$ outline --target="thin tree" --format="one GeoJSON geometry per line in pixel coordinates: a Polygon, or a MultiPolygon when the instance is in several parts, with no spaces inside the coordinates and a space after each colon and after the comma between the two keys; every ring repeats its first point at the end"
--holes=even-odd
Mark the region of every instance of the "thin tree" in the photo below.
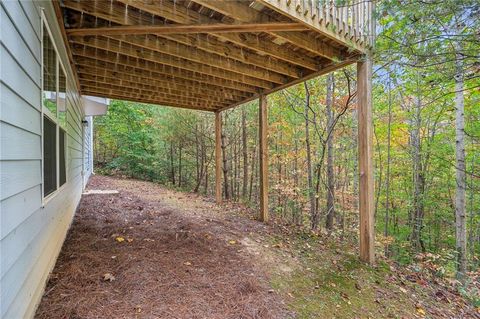
{"type": "MultiPolygon", "coordinates": [[[[327,196],[326,219],[326,226],[327,230],[331,230],[334,228],[335,212],[335,179],[333,157],[334,148],[333,143],[333,133],[327,135],[327,196]]],[[[333,132],[334,119],[333,110],[332,111],[334,98],[333,100],[335,82],[334,79],[334,73],[330,73],[327,78],[326,110],[327,116],[327,128],[329,132],[333,132]]]]}

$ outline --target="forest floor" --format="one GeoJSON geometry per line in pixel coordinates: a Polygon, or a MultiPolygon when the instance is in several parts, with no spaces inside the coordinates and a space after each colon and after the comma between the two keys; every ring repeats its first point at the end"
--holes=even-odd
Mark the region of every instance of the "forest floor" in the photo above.
{"type": "Polygon", "coordinates": [[[254,220],[252,212],[240,205],[233,204],[215,205],[213,200],[202,196],[174,191],[149,182],[93,175],[88,186],[89,190],[118,190],[120,194],[98,194],[84,195],[81,202],[36,314],[36,318],[296,318],[480,318],[480,313],[445,282],[396,266],[392,262],[379,261],[374,268],[358,262],[355,246],[351,241],[296,231],[291,227],[274,223],[264,225],[254,220]]]}

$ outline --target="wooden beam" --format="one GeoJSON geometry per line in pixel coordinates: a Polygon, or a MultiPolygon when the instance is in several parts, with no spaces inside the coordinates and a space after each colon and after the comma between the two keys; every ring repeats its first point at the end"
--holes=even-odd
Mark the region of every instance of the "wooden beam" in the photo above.
{"type": "MultiPolygon", "coordinates": [[[[333,71],[347,66],[358,61],[358,57],[354,57],[351,59],[345,60],[337,63],[333,62],[316,72],[309,74],[303,78],[292,81],[284,85],[278,86],[269,90],[264,90],[262,94],[270,94],[278,91],[298,84],[333,71]]],[[[223,111],[254,100],[259,98],[259,94],[257,93],[244,100],[237,102],[227,107],[220,110],[223,111]]]]}
{"type": "Polygon", "coordinates": [[[130,73],[134,75],[146,75],[153,78],[172,78],[198,82],[204,84],[237,91],[240,92],[256,93],[256,88],[252,86],[199,73],[164,65],[159,65],[156,63],[114,53],[104,50],[98,50],[86,47],[71,49],[75,56],[76,63],[85,66],[100,70],[106,68],[117,71],[130,73]]]}
{"type": "Polygon", "coordinates": [[[272,22],[268,23],[255,23],[233,24],[204,24],[182,25],[175,24],[173,25],[144,25],[122,26],[103,27],[93,28],[72,28],[66,30],[67,34],[80,36],[95,35],[109,36],[110,35],[138,35],[153,34],[157,35],[170,34],[213,33],[259,32],[280,31],[302,31],[308,29],[306,26],[300,23],[280,22],[272,22]]]}
{"type": "MultiPolygon", "coordinates": [[[[219,12],[240,22],[247,23],[267,23],[276,21],[269,16],[248,6],[246,3],[234,0],[229,2],[214,0],[193,0],[196,2],[215,11],[219,12]]],[[[335,49],[330,45],[307,34],[296,32],[293,36],[292,34],[279,31],[277,32],[268,32],[273,35],[281,38],[297,46],[316,54],[332,60],[338,61],[343,59],[344,55],[339,50],[335,49]]]]}
{"type": "Polygon", "coordinates": [[[268,205],[268,121],[267,98],[265,94],[261,94],[259,98],[259,148],[260,150],[259,155],[260,187],[260,221],[267,222],[269,218],[268,205]]]}
{"type": "Polygon", "coordinates": [[[372,59],[367,56],[366,60],[357,62],[357,88],[358,110],[358,129],[359,177],[359,212],[360,216],[359,220],[360,236],[360,256],[361,260],[371,264],[374,262],[374,192],[373,169],[373,160],[372,145],[373,141],[372,114],[372,59]]]}
{"type": "MultiPolygon", "coordinates": [[[[342,17],[334,17],[329,12],[327,18],[334,20],[334,26],[329,26],[316,15],[313,19],[308,17],[308,14],[305,14],[305,7],[303,2],[296,1],[294,6],[290,0],[257,0],[263,5],[279,13],[284,15],[293,20],[299,22],[304,23],[304,25],[309,26],[311,30],[321,34],[331,40],[357,51],[357,53],[364,51],[364,48],[354,41],[351,41],[350,38],[345,36],[345,33],[340,33],[337,23],[339,23],[342,17]]],[[[305,49],[313,52],[315,48],[316,44],[309,46],[307,41],[301,45],[305,49]]],[[[290,35],[286,34],[281,35],[281,37],[294,43],[295,39],[291,38],[289,40],[290,35]]]]}
{"type": "MultiPolygon", "coordinates": [[[[218,21],[192,10],[189,10],[183,6],[175,5],[168,1],[157,1],[117,0],[117,3],[89,2],[78,2],[70,0],[65,0],[64,4],[67,8],[82,12],[107,21],[125,25],[136,25],[161,23],[158,19],[154,19],[144,13],[149,13],[157,17],[162,17],[174,22],[183,24],[206,23],[218,23],[218,21]],[[130,10],[126,15],[126,6],[136,8],[144,12],[130,10]],[[125,6],[118,5],[118,2],[125,4],[125,6]]],[[[203,49],[202,45],[210,43],[215,38],[219,40],[211,44],[218,47],[218,52],[227,56],[244,56],[249,61],[254,61],[260,59],[270,61],[267,57],[273,57],[281,60],[281,61],[304,67],[311,70],[318,70],[319,63],[314,59],[301,54],[282,46],[269,41],[259,41],[257,35],[247,34],[219,34],[197,35],[197,47],[203,49]],[[217,45],[223,41],[228,41],[243,48],[247,48],[268,56],[261,56],[254,58],[246,51],[229,44],[217,45]]],[[[175,41],[180,39],[177,34],[175,41]]]]}
{"type": "Polygon", "coordinates": [[[216,203],[221,205],[222,199],[222,168],[221,141],[222,123],[222,119],[221,112],[215,112],[215,193],[216,203]]]}
{"type": "MultiPolygon", "coordinates": [[[[197,62],[182,59],[178,57],[139,47],[139,46],[120,42],[110,38],[94,37],[96,38],[72,37],[71,41],[75,43],[103,50],[109,51],[115,54],[120,54],[156,63],[160,65],[165,65],[221,78],[251,85],[256,87],[265,88],[271,88],[274,86],[272,82],[262,79],[252,77],[244,74],[240,74],[227,70],[197,62]]],[[[275,81],[283,83],[283,79],[276,78],[275,81]]]]}

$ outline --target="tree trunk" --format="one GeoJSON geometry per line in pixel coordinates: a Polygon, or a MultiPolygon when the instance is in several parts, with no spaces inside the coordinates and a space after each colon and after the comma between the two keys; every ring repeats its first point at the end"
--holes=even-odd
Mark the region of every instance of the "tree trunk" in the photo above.
{"type": "Polygon", "coordinates": [[[179,151],[179,161],[178,178],[178,187],[181,187],[182,185],[182,144],[180,144],[179,151]]]}
{"type": "Polygon", "coordinates": [[[327,137],[327,198],[326,221],[326,228],[331,231],[334,228],[335,210],[334,206],[335,187],[333,160],[333,131],[334,119],[332,107],[333,107],[334,81],[334,74],[330,73],[327,79],[327,92],[326,101],[327,123],[328,136],[327,137]]]}
{"type": "Polygon", "coordinates": [[[316,229],[318,225],[318,220],[315,208],[315,195],[313,187],[313,179],[312,168],[311,151],[310,138],[309,127],[310,99],[310,95],[307,83],[304,81],[305,93],[306,93],[305,98],[304,116],[305,118],[305,139],[307,155],[307,170],[308,190],[310,206],[310,210],[311,228],[316,229]]]}
{"type": "Polygon", "coordinates": [[[249,198],[248,196],[249,201],[252,201],[253,186],[255,173],[256,173],[255,169],[256,157],[256,148],[257,150],[256,144],[253,149],[251,161],[251,172],[250,181],[249,194],[249,198]]]}
{"type": "Polygon", "coordinates": [[[171,175],[171,179],[172,185],[175,185],[175,176],[174,159],[174,147],[173,143],[170,143],[170,163],[171,175]]]}
{"type": "MultiPolygon", "coordinates": [[[[387,144],[387,157],[386,178],[385,213],[384,237],[387,238],[389,234],[389,220],[390,198],[390,174],[391,152],[391,128],[392,114],[391,87],[389,81],[388,94],[388,109],[387,144]]],[[[387,243],[385,246],[385,256],[389,257],[389,248],[387,243]]]]}
{"type": "Polygon", "coordinates": [[[465,139],[464,98],[464,89],[463,66],[460,43],[455,46],[457,51],[456,58],[455,91],[455,109],[456,118],[455,122],[456,132],[456,185],[455,208],[456,232],[457,269],[457,277],[461,279],[464,278],[467,269],[466,242],[467,244],[466,233],[466,176],[465,172],[466,168],[465,159],[465,139]]]}
{"type": "Polygon", "coordinates": [[[413,121],[413,126],[410,135],[412,150],[413,178],[413,210],[411,218],[412,225],[411,242],[413,248],[418,251],[424,251],[425,249],[422,238],[422,234],[424,214],[424,184],[425,184],[422,164],[421,141],[421,127],[422,123],[421,118],[421,112],[422,104],[420,90],[420,85],[419,81],[420,75],[417,75],[417,94],[415,104],[415,113],[413,121]]]}
{"type": "Polygon", "coordinates": [[[295,224],[299,226],[303,224],[303,213],[302,209],[298,209],[299,207],[298,203],[297,203],[299,199],[298,193],[299,185],[299,176],[298,161],[299,153],[298,144],[298,140],[296,137],[294,140],[295,149],[293,167],[293,174],[295,193],[294,209],[293,213],[294,219],[295,224]]]}
{"type": "Polygon", "coordinates": [[[242,142],[243,164],[243,175],[242,192],[242,196],[244,200],[247,198],[248,180],[248,158],[247,137],[246,115],[246,111],[244,106],[242,109],[242,142]]]}
{"type": "Polygon", "coordinates": [[[226,154],[226,138],[223,130],[222,128],[221,137],[221,143],[222,155],[223,165],[224,185],[224,189],[225,199],[228,200],[230,199],[229,189],[228,176],[228,160],[226,154]]]}

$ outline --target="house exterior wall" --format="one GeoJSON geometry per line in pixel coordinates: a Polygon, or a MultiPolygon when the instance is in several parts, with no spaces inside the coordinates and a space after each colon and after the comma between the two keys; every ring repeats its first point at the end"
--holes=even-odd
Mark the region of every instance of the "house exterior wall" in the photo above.
{"type": "Polygon", "coordinates": [[[68,60],[66,50],[56,18],[54,9],[50,1],[9,0],[0,2],[0,84],[1,88],[0,95],[1,106],[0,121],[1,146],[0,153],[0,288],[0,318],[32,318],[42,295],[48,275],[53,267],[80,199],[82,191],[92,170],[91,161],[92,129],[93,121],[88,117],[88,125],[82,124],[84,117],[80,98],[68,60]],[[45,15],[61,60],[66,71],[69,90],[67,90],[66,159],[67,182],[46,201],[42,197],[42,117],[41,104],[42,58],[41,51],[42,9],[45,15]]]}

